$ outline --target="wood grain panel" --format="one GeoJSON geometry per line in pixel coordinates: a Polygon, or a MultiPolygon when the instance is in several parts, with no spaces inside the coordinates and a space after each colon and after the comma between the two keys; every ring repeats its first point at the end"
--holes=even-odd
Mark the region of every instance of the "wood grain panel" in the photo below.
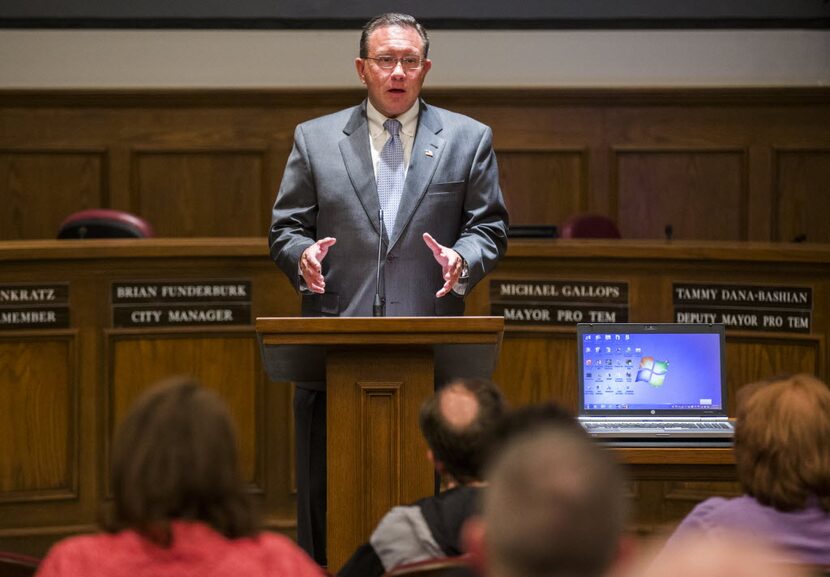
{"type": "Polygon", "coordinates": [[[775,160],[775,170],[777,174],[774,193],[775,203],[773,210],[773,230],[774,240],[788,242],[797,239],[813,242],[830,243],[830,228],[827,224],[830,211],[830,149],[824,150],[800,150],[778,151],[775,160]]]}
{"type": "Polygon", "coordinates": [[[518,405],[554,400],[575,412],[577,408],[576,359],[575,341],[573,333],[546,332],[532,333],[507,331],[504,336],[499,362],[492,378],[501,387],[511,404],[518,405]]]}
{"type": "Polygon", "coordinates": [[[662,515],[663,482],[651,480],[629,481],[632,493],[628,500],[630,508],[628,529],[641,536],[651,536],[657,527],[661,525],[662,515]]]}
{"type": "Polygon", "coordinates": [[[338,570],[358,546],[369,539],[372,530],[384,514],[393,506],[410,503],[432,493],[434,484],[433,468],[426,457],[426,444],[421,436],[412,432],[418,430],[418,416],[421,404],[434,390],[432,353],[425,348],[401,346],[381,350],[376,346],[329,349],[326,361],[327,375],[328,519],[338,519],[337,525],[328,523],[327,553],[330,569],[338,570]]]}
{"type": "Polygon", "coordinates": [[[255,337],[247,334],[217,334],[209,337],[202,334],[158,335],[123,335],[113,331],[110,335],[110,365],[108,391],[110,396],[109,439],[134,400],[151,385],[162,379],[175,375],[193,375],[205,386],[217,392],[226,402],[236,424],[240,447],[240,461],[244,479],[262,488],[262,465],[260,457],[263,451],[262,441],[257,435],[262,389],[262,376],[255,337]]]}
{"type": "Polygon", "coordinates": [[[77,496],[77,386],[74,375],[74,342],[73,338],[37,337],[18,340],[9,334],[0,338],[0,450],[0,502],[6,502],[72,498],[77,496]]]}
{"type": "Polygon", "coordinates": [[[672,225],[674,239],[725,240],[746,240],[747,232],[745,154],[741,151],[677,150],[651,149],[647,150],[616,150],[617,191],[616,207],[619,227],[624,238],[643,239],[664,238],[666,225],[672,225]]]}
{"type": "Polygon", "coordinates": [[[361,477],[361,486],[359,490],[363,501],[361,508],[369,514],[363,518],[362,535],[370,535],[375,525],[392,506],[401,502],[400,489],[400,467],[402,434],[399,425],[401,414],[401,383],[380,383],[358,382],[357,386],[361,394],[359,425],[359,435],[362,455],[360,461],[368,466],[361,477]]]}
{"type": "Polygon", "coordinates": [[[734,483],[711,481],[702,482],[698,481],[670,481],[666,483],[665,498],[671,500],[695,504],[713,495],[728,497],[734,497],[740,495],[742,492],[738,484],[734,483]]]}
{"type": "Polygon", "coordinates": [[[103,151],[39,150],[0,149],[0,198],[2,202],[0,213],[0,240],[11,240],[56,238],[59,226],[68,215],[82,209],[106,206],[105,168],[106,164],[103,151]]]}
{"type": "Polygon", "coordinates": [[[662,519],[666,520],[675,519],[679,521],[684,517],[700,502],[710,497],[717,496],[730,498],[738,496],[743,493],[738,482],[700,481],[666,481],[664,487],[662,519]]]}
{"type": "MultiPolygon", "coordinates": [[[[661,238],[669,217],[677,238],[779,240],[806,232],[808,242],[829,237],[830,228],[801,201],[826,202],[820,184],[826,181],[830,135],[829,88],[535,89],[428,89],[424,92],[429,103],[467,114],[491,126],[504,176],[503,183],[515,224],[558,224],[576,208],[628,219],[630,238],[661,238]],[[630,156],[623,167],[618,165],[620,150],[648,152],[675,151],[687,157],[675,167],[666,160],[637,165],[630,156]],[[734,161],[696,155],[722,154],[743,156],[738,177],[734,161]],[[650,204],[656,213],[643,215],[626,203],[632,194],[636,206],[650,204]],[[786,154],[778,170],[773,168],[780,150],[786,154]],[[738,211],[733,206],[740,187],[738,211]]],[[[14,213],[0,213],[0,239],[50,238],[59,217],[91,205],[130,210],[151,218],[163,236],[200,236],[263,235],[268,225],[269,211],[299,122],[351,106],[366,96],[360,89],[162,90],[14,90],[0,91],[0,150],[48,155],[107,154],[99,179],[71,166],[54,171],[54,158],[26,168],[26,182],[43,179],[37,190],[59,190],[30,208],[31,193],[14,213]],[[101,198],[86,198],[93,179],[101,198]]],[[[0,169],[0,200],[6,201],[6,191],[22,189],[0,169]]]]}
{"type": "MultiPolygon", "coordinates": [[[[106,444],[111,433],[116,393],[121,396],[121,412],[142,386],[168,373],[192,371],[228,395],[239,393],[247,397],[233,401],[232,406],[256,406],[240,413],[259,424],[250,443],[254,469],[264,462],[262,501],[268,526],[291,534],[294,507],[288,472],[294,460],[290,452],[290,392],[282,383],[265,386],[259,379],[258,354],[251,329],[183,329],[109,330],[111,282],[128,279],[252,279],[253,285],[252,316],[293,315],[300,311],[295,293],[269,260],[262,236],[236,239],[149,239],[140,243],[125,241],[29,241],[0,243],[0,278],[9,283],[67,281],[72,287],[72,318],[78,320],[77,361],[78,402],[77,499],[45,503],[35,500],[37,492],[26,493],[27,502],[0,503],[0,548],[19,548],[42,554],[52,541],[71,532],[82,532],[93,525],[100,498],[105,495],[106,444]],[[240,381],[239,391],[227,389],[240,381]],[[258,459],[263,444],[266,458],[258,459]]],[[[493,279],[619,279],[631,283],[630,318],[644,322],[670,321],[672,281],[811,286],[813,290],[812,334],[728,333],[727,363],[730,391],[747,382],[777,372],[808,371],[827,381],[830,310],[830,244],[696,242],[513,240],[493,279]]],[[[509,325],[505,334],[497,380],[513,404],[554,398],[576,408],[574,330],[566,328],[535,329],[509,325]]],[[[696,482],[695,490],[706,488],[706,483],[734,481],[734,465],[716,449],[616,449],[634,474],[637,516],[644,530],[667,521],[664,501],[671,482],[696,482]]],[[[5,348],[0,360],[0,395],[8,395],[9,374],[18,379],[30,374],[47,383],[57,375],[51,370],[41,379],[39,365],[52,364],[48,347],[45,362],[32,351],[24,364],[18,349],[5,348]]],[[[417,469],[425,471],[428,491],[434,484],[423,446],[414,441],[401,446],[404,491],[417,469]]],[[[468,313],[487,315],[490,311],[486,281],[474,290],[468,313]]],[[[358,465],[341,473],[340,492],[362,487],[355,478],[363,471],[358,465]]],[[[8,421],[8,403],[30,398],[12,389],[12,398],[1,396],[0,419],[8,421]]],[[[4,343],[32,342],[29,332],[8,331],[1,336],[4,343]]],[[[336,441],[356,444],[356,425],[337,435],[336,441]]],[[[403,400],[404,414],[416,418],[420,399],[403,400]]],[[[9,445],[7,428],[0,431],[0,455],[9,454],[9,445]]],[[[371,380],[385,385],[407,379],[373,375],[371,380]]],[[[0,456],[0,469],[20,467],[18,456],[6,461],[0,456]]],[[[378,354],[370,355],[360,363],[375,369],[378,354]]],[[[357,422],[357,414],[350,405],[344,422],[357,422]]],[[[386,454],[386,441],[381,441],[369,451],[386,454]]],[[[373,400],[390,410],[389,401],[381,395],[373,400]]],[[[370,428],[382,429],[387,417],[375,421],[370,428]]],[[[422,495],[404,494],[402,501],[410,501],[422,495]]],[[[361,497],[355,492],[348,502],[357,503],[361,497]]],[[[368,536],[352,532],[360,542],[368,536]]],[[[348,390],[359,391],[352,379],[348,390]]]]}
{"type": "Polygon", "coordinates": [[[497,150],[501,184],[510,217],[511,224],[520,225],[558,224],[573,213],[584,211],[587,205],[587,165],[585,152],[580,150],[497,150]]]}
{"type": "Polygon", "coordinates": [[[727,405],[730,409],[730,416],[734,416],[736,407],[735,392],[743,385],[776,375],[789,374],[804,372],[813,375],[821,375],[820,366],[823,347],[820,337],[794,337],[785,335],[780,338],[754,335],[736,336],[727,334],[727,381],[729,385],[727,405]]]}
{"type": "Polygon", "coordinates": [[[618,448],[613,451],[626,465],[626,469],[638,492],[629,496],[632,508],[632,522],[634,530],[641,534],[650,535],[670,530],[699,502],[711,496],[733,497],[741,492],[735,480],[734,466],[730,449],[640,449],[618,448]]]}
{"type": "Polygon", "coordinates": [[[140,151],[133,154],[132,171],[132,184],[135,210],[152,223],[158,236],[173,237],[206,236],[225,237],[262,235],[266,231],[261,227],[262,215],[268,211],[261,200],[263,196],[263,176],[266,164],[263,151],[189,151],[172,150],[168,151],[140,151]]]}

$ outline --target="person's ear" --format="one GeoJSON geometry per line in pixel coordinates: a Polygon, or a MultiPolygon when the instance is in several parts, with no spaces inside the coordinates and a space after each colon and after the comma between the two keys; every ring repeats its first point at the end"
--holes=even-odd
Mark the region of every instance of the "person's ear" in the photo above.
{"type": "Polygon", "coordinates": [[[484,519],[479,515],[475,515],[467,519],[461,529],[461,548],[469,557],[469,563],[473,568],[477,575],[484,575],[486,564],[486,525],[484,519]]]}
{"type": "Polygon", "coordinates": [[[639,552],[638,541],[633,535],[627,534],[622,534],[618,540],[616,555],[608,575],[625,575],[630,574],[632,568],[639,559],[639,552]]]}
{"type": "Polygon", "coordinates": [[[432,64],[431,60],[427,59],[425,59],[422,65],[423,69],[422,73],[424,77],[428,73],[431,68],[431,64],[432,64]]]}
{"type": "Polygon", "coordinates": [[[432,464],[434,468],[439,475],[443,476],[445,472],[445,468],[442,462],[436,459],[431,449],[427,449],[427,457],[432,464]]]}
{"type": "Polygon", "coordinates": [[[364,84],[366,83],[365,76],[365,69],[366,61],[360,58],[355,58],[355,65],[358,76],[361,82],[364,84]]]}

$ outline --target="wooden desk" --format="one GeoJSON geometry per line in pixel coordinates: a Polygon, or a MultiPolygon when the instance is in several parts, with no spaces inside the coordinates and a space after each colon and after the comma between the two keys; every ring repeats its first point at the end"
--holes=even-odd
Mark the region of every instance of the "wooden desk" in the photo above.
{"type": "Polygon", "coordinates": [[[645,535],[657,532],[666,532],[700,501],[711,496],[733,497],[742,493],[736,479],[734,458],[731,448],[700,449],[696,448],[614,448],[614,453],[618,460],[625,465],[629,477],[632,508],[632,530],[645,535]]]}
{"type": "MultiPolygon", "coordinates": [[[[64,536],[94,530],[99,506],[109,498],[107,475],[109,439],[132,399],[155,379],[174,373],[191,372],[225,398],[238,424],[243,474],[264,508],[266,527],[292,535],[295,528],[291,388],[268,383],[261,365],[253,321],[258,316],[298,316],[299,302],[291,287],[270,260],[265,238],[81,241],[25,241],[0,243],[0,285],[63,283],[68,287],[69,327],[58,329],[0,330],[0,510],[0,547],[42,555],[51,543],[64,536]],[[250,281],[250,324],[228,326],[115,327],[112,314],[113,282],[250,281]]],[[[493,274],[468,297],[467,315],[490,315],[489,282],[501,279],[614,279],[628,282],[630,320],[669,323],[672,319],[671,285],[676,280],[810,286],[813,292],[812,331],[807,334],[727,332],[729,398],[740,385],[763,376],[788,371],[807,371],[827,380],[827,340],[830,329],[830,246],[824,245],[610,241],[511,241],[508,254],[493,274]]],[[[725,450],[701,451],[686,449],[667,452],[622,449],[618,452],[631,469],[635,522],[644,532],[678,520],[703,497],[735,494],[734,469],[725,450]]],[[[574,328],[570,327],[526,327],[507,324],[495,378],[514,405],[554,398],[570,408],[576,408],[574,328]]]]}

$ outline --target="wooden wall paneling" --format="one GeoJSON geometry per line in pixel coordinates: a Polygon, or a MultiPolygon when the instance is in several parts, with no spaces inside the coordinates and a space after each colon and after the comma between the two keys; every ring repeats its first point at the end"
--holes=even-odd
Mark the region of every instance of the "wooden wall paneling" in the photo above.
{"type": "Polygon", "coordinates": [[[493,379],[502,389],[510,403],[515,406],[549,400],[554,400],[573,411],[577,410],[576,355],[573,330],[556,331],[527,331],[508,329],[504,333],[499,361],[493,375],[493,379]]]}
{"type": "Polygon", "coordinates": [[[276,198],[291,149],[292,144],[274,141],[269,147],[265,158],[261,205],[263,209],[260,216],[260,221],[257,236],[267,236],[270,228],[273,204],[276,198]]]}
{"type": "Polygon", "coordinates": [[[618,215],[618,224],[623,238],[644,239],[664,238],[666,225],[672,225],[674,239],[720,240],[727,241],[746,240],[748,228],[746,206],[746,150],[708,149],[623,148],[616,147],[612,152],[616,157],[614,168],[614,206],[618,215]]]}
{"type": "Polygon", "coordinates": [[[814,242],[830,243],[830,227],[827,223],[830,212],[830,148],[813,149],[775,149],[773,158],[774,194],[772,213],[772,241],[791,242],[798,239],[814,242]]]}
{"type": "Polygon", "coordinates": [[[766,334],[739,333],[728,331],[727,336],[727,359],[728,407],[730,407],[730,416],[734,416],[736,407],[735,393],[741,386],[777,375],[793,374],[803,372],[821,377],[824,342],[822,335],[793,335],[783,334],[777,337],[766,334]]]}
{"type": "Polygon", "coordinates": [[[420,406],[433,390],[432,352],[415,346],[408,351],[399,346],[379,354],[359,347],[330,350],[326,360],[329,394],[327,401],[328,454],[348,455],[351,459],[330,461],[328,475],[328,516],[341,521],[339,528],[328,527],[328,554],[330,567],[338,570],[355,548],[367,540],[376,524],[391,507],[412,502],[425,496],[421,489],[432,484],[433,468],[426,456],[427,446],[420,436],[417,442],[406,442],[408,434],[403,431],[416,431],[420,406]],[[335,432],[336,423],[345,429],[335,432]]]}
{"type": "Polygon", "coordinates": [[[609,272],[599,276],[600,280],[627,281],[628,288],[629,322],[672,322],[673,318],[671,297],[672,293],[671,285],[677,274],[682,274],[681,268],[674,263],[665,263],[659,270],[655,270],[654,266],[641,261],[627,266],[608,266],[609,272]]]}
{"type": "Polygon", "coordinates": [[[263,484],[265,491],[259,495],[264,526],[269,529],[283,533],[296,539],[296,506],[295,440],[293,414],[293,384],[286,382],[272,382],[263,374],[264,389],[262,410],[261,432],[256,435],[262,444],[264,459],[263,467],[264,473],[263,484]]]}
{"type": "Polygon", "coordinates": [[[262,201],[268,190],[267,149],[134,149],[131,163],[133,199],[132,203],[136,212],[151,222],[158,236],[167,237],[211,236],[218,237],[259,236],[264,232],[261,227],[262,215],[269,212],[270,206],[262,201]]]}
{"type": "Polygon", "coordinates": [[[106,208],[121,210],[134,213],[138,213],[138,208],[133,204],[131,190],[131,161],[133,157],[129,144],[122,142],[113,142],[109,148],[108,153],[108,181],[109,201],[106,208]]]}
{"type": "MultiPolygon", "coordinates": [[[[485,90],[471,94],[463,95],[440,94],[433,103],[469,115],[491,127],[500,170],[511,161],[508,157],[516,153],[531,153],[565,155],[548,168],[550,174],[541,174],[543,178],[568,179],[563,184],[568,188],[575,187],[578,178],[579,210],[607,213],[607,161],[604,150],[605,134],[604,114],[597,102],[558,102],[544,98],[520,104],[513,98],[489,98],[485,90]],[[580,173],[574,165],[574,154],[580,154],[580,173]]],[[[506,194],[513,198],[534,197],[541,181],[526,177],[517,183],[512,175],[509,182],[501,182],[506,194]]],[[[541,223],[555,225],[575,210],[570,199],[564,198],[565,205],[552,207],[556,219],[541,223]]],[[[525,213],[520,208],[519,212],[511,210],[511,223],[524,224],[525,213]]],[[[533,224],[539,224],[541,215],[531,214],[533,224]]],[[[532,201],[523,201],[528,206],[532,206],[532,201]]],[[[556,203],[563,195],[558,192],[556,203]]]]}
{"type": "Polygon", "coordinates": [[[628,484],[629,489],[627,495],[630,509],[627,529],[640,537],[651,537],[663,524],[662,509],[664,483],[660,481],[643,479],[629,479],[628,484]]]}
{"type": "Polygon", "coordinates": [[[559,224],[572,214],[586,211],[588,203],[587,194],[588,171],[587,150],[539,150],[498,149],[497,154],[500,173],[500,182],[512,225],[559,224]]]}
{"type": "MultiPolygon", "coordinates": [[[[32,209],[28,198],[21,219],[0,213],[0,239],[50,238],[59,215],[95,205],[142,212],[143,197],[135,194],[136,170],[154,180],[154,217],[174,200],[161,198],[171,190],[193,189],[182,201],[192,215],[175,214],[167,218],[178,225],[171,228],[164,219],[162,235],[262,235],[297,123],[359,102],[364,92],[356,90],[286,90],[0,91],[0,150],[19,150],[21,141],[34,152],[98,155],[101,173],[93,200],[85,198],[87,188],[66,188],[66,183],[88,182],[84,169],[71,164],[54,168],[54,159],[29,165],[27,183],[40,179],[42,190],[54,190],[53,182],[64,184],[63,195],[48,196],[32,209]],[[261,170],[247,165],[252,159],[235,157],[216,162],[218,178],[210,178],[211,160],[197,155],[211,153],[255,151],[272,160],[261,160],[261,170]],[[135,169],[135,151],[176,153],[182,154],[135,169]],[[242,200],[229,195],[233,178],[246,183],[242,200]]],[[[805,205],[798,194],[819,203],[826,197],[819,185],[826,180],[830,112],[826,89],[616,89],[460,90],[426,88],[428,102],[466,113],[492,126],[496,150],[584,150],[588,165],[583,184],[588,210],[618,217],[623,202],[615,185],[621,175],[611,148],[747,151],[741,212],[745,229],[728,227],[716,218],[702,225],[704,236],[675,223],[675,238],[775,240],[788,240],[789,229],[771,230],[773,217],[781,227],[804,228],[799,221],[784,223],[785,214],[769,215],[770,210],[790,211],[805,205]],[[771,168],[771,148],[785,152],[780,170],[771,168]],[[789,155],[791,150],[809,155],[802,170],[789,155]],[[769,199],[774,187],[779,200],[769,199]]],[[[732,207],[730,166],[720,188],[703,181],[702,213],[717,215],[732,207]]],[[[798,216],[809,226],[808,242],[829,238],[830,228],[806,208],[798,216]]],[[[537,183],[523,181],[519,187],[511,176],[507,193],[513,199],[536,195],[537,183]]],[[[671,211],[684,212],[686,199],[669,181],[671,211]]],[[[696,167],[706,179],[723,167],[710,158],[696,167]]],[[[661,164],[653,184],[660,187],[675,173],[661,164]]],[[[0,200],[5,200],[11,178],[3,175],[0,160],[0,200]]],[[[648,231],[648,238],[661,238],[664,221],[656,232],[648,231]]],[[[515,218],[524,219],[523,208],[516,208],[515,218]]],[[[642,235],[643,222],[632,227],[642,235]]],[[[653,163],[640,167],[649,172],[653,163]]]]}
{"type": "Polygon", "coordinates": [[[214,329],[201,328],[197,330],[178,329],[160,330],[105,330],[107,345],[107,390],[109,401],[106,407],[106,454],[101,462],[106,464],[104,471],[109,471],[109,443],[117,426],[135,399],[150,386],[162,379],[178,375],[190,375],[195,377],[206,387],[217,392],[227,404],[236,424],[239,439],[240,461],[243,477],[258,492],[264,491],[264,457],[263,436],[265,432],[262,422],[264,375],[261,367],[255,335],[252,330],[214,329]]]}
{"type": "MultiPolygon", "coordinates": [[[[113,415],[112,398],[119,385],[113,365],[117,351],[150,355],[148,361],[121,363],[117,375],[127,374],[129,395],[161,374],[203,363],[212,377],[228,383],[228,374],[249,374],[255,365],[257,374],[244,377],[244,394],[259,386],[265,393],[255,399],[257,426],[253,433],[254,488],[265,504],[266,526],[292,535],[294,525],[289,384],[266,383],[257,363],[258,355],[252,329],[200,329],[106,330],[111,324],[110,283],[114,280],[252,279],[252,316],[291,316],[299,313],[299,301],[290,284],[269,260],[263,236],[241,239],[150,239],[141,243],[122,241],[33,241],[0,243],[0,276],[9,283],[42,281],[70,283],[72,325],[77,332],[80,442],[78,497],[72,500],[0,503],[0,547],[10,545],[41,554],[52,540],[71,533],[93,530],[97,506],[106,493],[103,474],[113,415]],[[207,357],[231,368],[216,369],[207,357]],[[225,343],[237,337],[250,344],[225,343]],[[205,344],[209,338],[224,344],[205,344]]],[[[727,333],[730,391],[744,383],[775,372],[809,371],[825,379],[828,356],[826,341],[830,296],[825,245],[616,241],[514,241],[495,273],[469,295],[468,314],[490,314],[486,285],[494,279],[595,279],[629,281],[632,321],[670,321],[672,281],[812,286],[814,298],[811,334],[727,333]]],[[[496,379],[514,404],[553,398],[576,408],[575,364],[571,327],[520,328],[511,325],[506,332],[496,379]]],[[[718,471],[699,470],[697,460],[669,472],[663,462],[645,469],[637,464],[638,514],[644,526],[666,520],[661,516],[688,507],[694,491],[704,491],[708,483],[728,482],[735,477],[723,463],[718,471]],[[666,507],[663,502],[672,489],[671,482],[698,483],[680,488],[683,498],[666,507]]],[[[247,406],[249,396],[233,404],[247,406]]]]}
{"type": "Polygon", "coordinates": [[[70,145],[65,148],[0,148],[0,240],[15,240],[55,238],[60,224],[66,216],[78,210],[103,206],[108,202],[107,160],[103,149],[76,149],[70,145]]]}
{"type": "Polygon", "coordinates": [[[747,172],[748,183],[747,194],[747,215],[748,227],[746,240],[753,241],[766,241],[772,239],[773,189],[773,180],[772,151],[768,143],[755,143],[748,147],[747,172]]]}
{"type": "MultiPolygon", "coordinates": [[[[78,451],[79,447],[78,408],[79,388],[77,373],[76,331],[45,331],[7,332],[0,333],[0,416],[0,454],[4,455],[0,463],[0,505],[17,502],[29,503],[47,500],[72,500],[78,498],[78,451]]],[[[0,527],[16,521],[9,516],[0,515],[0,527]]]]}
{"type": "Polygon", "coordinates": [[[95,510],[86,491],[89,484],[84,480],[83,436],[85,427],[79,422],[83,366],[79,367],[80,350],[78,330],[5,331],[0,334],[0,452],[4,457],[0,460],[0,548],[40,556],[59,538],[95,530],[95,510]]]}
{"type": "Polygon", "coordinates": [[[679,456],[669,452],[656,449],[613,449],[620,462],[625,463],[627,473],[636,491],[630,496],[632,524],[635,531],[645,535],[668,533],[698,503],[711,496],[731,497],[740,494],[740,488],[736,482],[734,466],[730,451],[726,449],[728,457],[707,455],[706,450],[697,449],[698,453],[679,456]],[[620,451],[654,452],[644,460],[626,458],[620,451]]]}
{"type": "Polygon", "coordinates": [[[673,528],[678,523],[698,504],[708,498],[716,496],[730,498],[743,494],[739,484],[734,481],[716,481],[712,480],[702,481],[688,481],[674,480],[672,481],[663,481],[656,492],[659,496],[656,500],[658,504],[653,513],[654,526],[656,530],[673,528]]]}

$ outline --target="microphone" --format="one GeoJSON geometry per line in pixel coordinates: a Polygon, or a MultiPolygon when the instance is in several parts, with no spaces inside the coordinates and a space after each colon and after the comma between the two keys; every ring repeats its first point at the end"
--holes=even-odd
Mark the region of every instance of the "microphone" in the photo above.
{"type": "Polygon", "coordinates": [[[380,276],[382,252],[382,239],[384,227],[383,210],[382,207],[379,211],[379,237],[377,262],[376,285],[376,292],[373,305],[373,317],[380,317],[384,316],[384,302],[380,295],[380,276]]]}

